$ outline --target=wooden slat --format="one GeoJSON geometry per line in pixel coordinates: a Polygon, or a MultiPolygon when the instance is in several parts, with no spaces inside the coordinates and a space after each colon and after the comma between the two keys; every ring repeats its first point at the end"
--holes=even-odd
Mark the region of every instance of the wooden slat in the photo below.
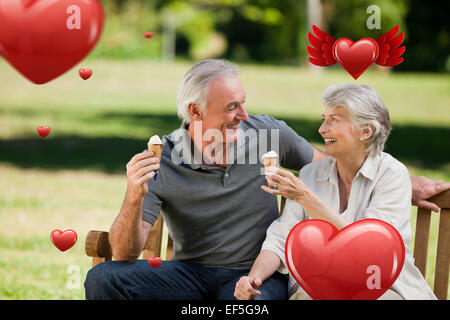
{"type": "Polygon", "coordinates": [[[443,300],[447,300],[448,287],[450,259],[450,209],[441,209],[440,216],[439,231],[436,260],[436,264],[434,284],[434,292],[438,299],[443,300]]]}
{"type": "Polygon", "coordinates": [[[155,223],[150,230],[146,243],[143,254],[143,258],[146,259],[153,257],[160,257],[161,253],[162,234],[163,228],[163,224],[164,222],[161,213],[155,223]]]}
{"type": "Polygon", "coordinates": [[[426,277],[427,258],[428,250],[429,235],[430,227],[431,211],[427,209],[422,208],[418,208],[417,214],[417,218],[415,235],[414,254],[415,264],[419,269],[424,277],[425,279],[426,277]]]}
{"type": "Polygon", "coordinates": [[[280,217],[283,213],[286,201],[286,198],[285,197],[281,197],[280,212],[280,217]]]}
{"type": "Polygon", "coordinates": [[[163,223],[162,236],[160,250],[160,256],[162,260],[166,260],[168,245],[168,241],[169,235],[167,227],[165,223],[163,223]]]}
{"type": "Polygon", "coordinates": [[[441,208],[450,209],[450,189],[448,190],[443,192],[427,200],[434,203],[441,208]]]}
{"type": "Polygon", "coordinates": [[[171,260],[171,259],[173,255],[173,241],[169,235],[168,241],[166,257],[166,260],[171,260]]]}
{"type": "Polygon", "coordinates": [[[101,263],[108,260],[108,261],[112,259],[107,259],[100,257],[93,257],[93,260],[92,267],[94,267],[100,263],[101,263]]]}

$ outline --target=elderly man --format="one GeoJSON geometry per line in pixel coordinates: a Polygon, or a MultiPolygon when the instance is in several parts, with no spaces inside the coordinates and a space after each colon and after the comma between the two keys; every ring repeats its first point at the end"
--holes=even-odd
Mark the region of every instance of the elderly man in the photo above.
{"type": "MultiPolygon", "coordinates": [[[[270,149],[278,151],[280,165],[286,168],[298,170],[309,163],[327,156],[313,147],[284,123],[266,115],[248,115],[244,106],[246,95],[235,67],[227,62],[218,60],[206,60],[198,63],[187,72],[180,85],[177,100],[178,114],[183,121],[181,128],[163,138],[163,150],[161,162],[148,150],[134,156],[127,165],[128,186],[122,207],[110,230],[110,242],[115,260],[101,263],[88,272],[85,284],[87,299],[186,299],[234,299],[235,284],[243,276],[248,274],[265,238],[267,228],[279,215],[276,197],[263,191],[260,187],[266,183],[259,156],[270,149]],[[144,247],[149,232],[161,211],[175,245],[172,261],[165,261],[157,268],[153,268],[144,260],[137,260],[144,247]],[[157,180],[153,179],[158,170],[157,180]]],[[[288,299],[287,276],[276,272],[258,288],[260,294],[255,299],[288,299]]],[[[421,178],[415,191],[417,203],[448,186],[421,178]]]]}

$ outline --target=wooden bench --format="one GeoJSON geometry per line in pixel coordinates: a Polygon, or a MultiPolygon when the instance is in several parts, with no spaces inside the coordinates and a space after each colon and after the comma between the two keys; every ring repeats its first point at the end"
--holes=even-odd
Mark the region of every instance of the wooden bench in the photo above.
{"type": "MultiPolygon", "coordinates": [[[[450,259],[450,190],[446,191],[431,198],[430,201],[436,204],[441,208],[440,212],[439,227],[434,284],[434,292],[438,299],[443,300],[447,299],[450,259]]],[[[170,260],[173,252],[173,243],[169,236],[163,220],[161,214],[151,229],[143,252],[143,258],[147,259],[151,257],[160,257],[164,260],[170,260]]],[[[414,246],[414,256],[416,265],[426,278],[427,259],[430,229],[431,211],[423,208],[418,208],[414,246]]],[[[93,258],[93,267],[99,263],[112,259],[112,253],[108,238],[108,232],[100,231],[90,231],[86,238],[85,248],[87,255],[93,258]]],[[[282,198],[280,212],[283,212],[286,199],[282,198]]]]}

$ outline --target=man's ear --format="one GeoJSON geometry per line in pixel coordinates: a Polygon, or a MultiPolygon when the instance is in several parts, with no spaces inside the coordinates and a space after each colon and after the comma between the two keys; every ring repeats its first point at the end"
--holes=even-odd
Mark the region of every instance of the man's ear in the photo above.
{"type": "Polygon", "coordinates": [[[188,107],[189,115],[190,113],[190,118],[195,121],[199,121],[202,120],[202,113],[198,104],[193,103],[189,103],[188,107]]]}

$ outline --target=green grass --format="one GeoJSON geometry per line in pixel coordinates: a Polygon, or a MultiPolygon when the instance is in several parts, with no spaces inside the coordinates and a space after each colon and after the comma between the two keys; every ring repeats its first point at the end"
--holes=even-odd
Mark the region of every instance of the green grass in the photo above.
{"type": "MultiPolygon", "coordinates": [[[[183,75],[192,64],[184,62],[170,64],[148,61],[114,61],[89,59],[53,82],[39,86],[30,83],[0,59],[0,178],[0,299],[84,299],[83,281],[92,261],[84,254],[84,239],[89,230],[108,230],[119,210],[126,187],[125,166],[131,156],[145,148],[148,137],[154,134],[164,135],[179,127],[175,104],[177,87],[183,75]],[[62,254],[51,243],[49,237],[52,229],[70,229],[77,230],[78,240],[74,247],[62,254]],[[71,276],[67,271],[70,265],[80,266],[81,288],[68,290],[67,283],[71,276]],[[91,67],[94,72],[92,79],[83,82],[77,72],[79,67],[91,67]],[[53,131],[44,139],[37,135],[35,128],[40,125],[49,125],[53,131]]],[[[356,82],[370,84],[379,92],[390,111],[394,129],[386,150],[405,163],[412,174],[450,181],[450,77],[446,75],[422,74],[392,74],[369,71],[356,82]]],[[[355,81],[341,69],[312,73],[301,68],[241,65],[241,78],[247,93],[247,110],[253,113],[267,113],[285,121],[300,134],[317,146],[323,146],[317,131],[323,109],[319,97],[328,85],[355,81]]],[[[437,234],[432,229],[429,261],[435,256],[437,234]]],[[[428,268],[427,280],[431,286],[434,276],[434,265],[428,268]]],[[[437,227],[437,216],[433,215],[432,228],[437,227]]],[[[413,209],[412,224],[414,228],[415,214],[413,209]]]]}

